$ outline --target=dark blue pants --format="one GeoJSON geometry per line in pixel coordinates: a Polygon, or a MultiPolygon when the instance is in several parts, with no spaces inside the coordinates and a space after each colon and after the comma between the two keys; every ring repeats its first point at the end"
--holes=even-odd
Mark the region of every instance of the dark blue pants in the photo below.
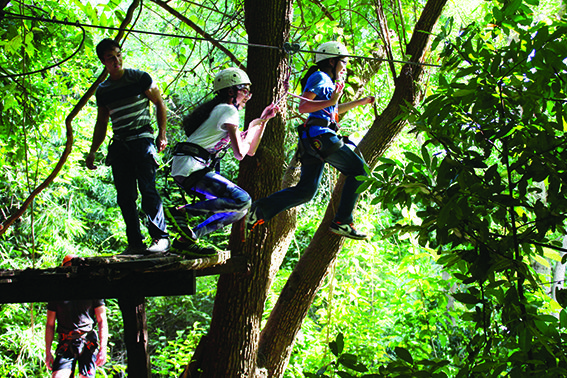
{"type": "Polygon", "coordinates": [[[152,140],[147,138],[143,138],[125,142],[114,140],[109,147],[108,161],[111,166],[117,194],[117,202],[121,210],[126,226],[126,233],[129,245],[133,247],[143,247],[143,238],[141,232],[137,206],[138,188],[142,198],[142,209],[148,220],[148,231],[152,239],[155,240],[168,237],[161,198],[156,188],[156,170],[158,166],[155,156],[157,153],[156,148],[152,140]]]}
{"type": "MultiPolygon", "coordinates": [[[[329,164],[337,169],[342,173],[347,176],[342,192],[339,206],[335,215],[334,221],[348,224],[352,223],[353,219],[352,213],[359,195],[356,191],[362,182],[356,179],[357,176],[366,176],[365,165],[364,161],[345,144],[341,148],[327,157],[322,161],[308,154],[302,160],[300,180],[296,186],[284,189],[257,201],[255,203],[262,213],[265,221],[269,220],[281,212],[288,209],[310,201],[315,195],[320,183],[325,163],[329,164]]],[[[304,142],[304,146],[306,150],[313,149],[304,142]]]]}
{"type": "Polygon", "coordinates": [[[251,204],[251,199],[248,193],[221,175],[214,172],[209,172],[193,186],[187,187],[183,186],[184,177],[175,177],[176,181],[187,193],[196,192],[204,196],[206,200],[183,206],[187,213],[195,216],[203,214],[210,216],[205,221],[193,228],[196,235],[199,238],[235,222],[244,217],[251,204]]]}

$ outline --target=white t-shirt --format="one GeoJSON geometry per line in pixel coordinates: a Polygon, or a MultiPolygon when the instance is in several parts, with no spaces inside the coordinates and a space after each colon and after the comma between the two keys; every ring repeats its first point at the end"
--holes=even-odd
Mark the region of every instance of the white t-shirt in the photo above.
{"type": "MultiPolygon", "coordinates": [[[[187,142],[200,145],[210,153],[213,154],[225,148],[230,142],[230,138],[226,129],[225,124],[239,125],[239,116],[237,108],[232,104],[221,103],[213,108],[209,116],[205,121],[191,136],[187,138],[187,142]]],[[[188,177],[191,173],[207,167],[202,161],[191,156],[183,155],[181,156],[173,156],[171,176],[179,176],[188,177]]]]}

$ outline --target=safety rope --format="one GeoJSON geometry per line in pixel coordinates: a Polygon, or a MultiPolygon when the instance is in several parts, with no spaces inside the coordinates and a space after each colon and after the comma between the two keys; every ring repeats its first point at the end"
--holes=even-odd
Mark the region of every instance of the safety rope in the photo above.
{"type": "Polygon", "coordinates": [[[77,55],[83,46],[86,38],[86,30],[80,25],[73,25],[79,27],[82,31],[82,38],[80,43],[78,47],[71,55],[64,59],[56,63],[51,65],[34,71],[15,74],[8,74],[6,68],[0,67],[1,70],[7,74],[5,75],[0,75],[0,78],[9,78],[7,77],[13,78],[31,75],[49,70],[58,66],[73,58],[76,54],[77,55]]]}
{"type": "MultiPolygon", "coordinates": [[[[230,44],[251,47],[273,49],[285,52],[291,55],[298,52],[305,53],[316,53],[334,55],[331,53],[327,53],[301,49],[299,44],[284,44],[283,47],[243,42],[220,40],[168,33],[106,26],[95,25],[52,18],[28,16],[16,14],[4,11],[0,11],[0,18],[36,21],[85,28],[90,28],[117,31],[124,31],[132,33],[184,39],[199,41],[213,42],[221,44],[230,44]]],[[[426,66],[440,67],[442,66],[429,63],[406,61],[402,60],[371,57],[356,55],[344,55],[348,58],[379,61],[385,61],[397,63],[426,66]]],[[[33,73],[24,73],[19,75],[28,75],[33,73]]],[[[297,95],[289,93],[293,96],[297,97],[297,95]]]]}

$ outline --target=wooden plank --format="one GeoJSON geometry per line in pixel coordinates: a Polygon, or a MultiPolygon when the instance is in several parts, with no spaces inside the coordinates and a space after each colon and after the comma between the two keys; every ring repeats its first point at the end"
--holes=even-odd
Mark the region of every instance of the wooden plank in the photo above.
{"type": "Polygon", "coordinates": [[[196,287],[196,276],[219,274],[246,270],[246,260],[242,257],[231,259],[229,252],[222,252],[215,256],[191,260],[175,255],[156,257],[114,256],[73,259],[73,266],[44,269],[8,270],[0,271],[0,303],[45,302],[55,300],[65,300],[99,298],[120,298],[135,295],[140,297],[182,295],[194,294],[196,287]]]}

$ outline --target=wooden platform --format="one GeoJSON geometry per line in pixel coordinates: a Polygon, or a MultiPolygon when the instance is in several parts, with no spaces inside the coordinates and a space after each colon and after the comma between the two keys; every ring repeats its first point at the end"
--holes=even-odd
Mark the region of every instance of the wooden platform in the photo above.
{"type": "Polygon", "coordinates": [[[246,260],[240,256],[230,258],[230,252],[221,252],[214,256],[195,259],[188,259],[180,255],[152,256],[118,256],[79,258],[72,259],[72,266],[44,269],[0,270],[0,303],[45,302],[53,300],[88,299],[93,298],[118,298],[181,295],[195,294],[196,277],[242,271],[246,271],[246,260]]]}
{"type": "Polygon", "coordinates": [[[150,378],[151,372],[150,359],[147,350],[148,338],[145,309],[145,297],[152,296],[190,295],[196,292],[196,277],[248,271],[247,260],[242,256],[230,257],[230,252],[221,252],[214,256],[192,259],[179,255],[117,256],[82,258],[74,258],[71,266],[46,269],[0,270],[0,303],[44,302],[60,300],[117,298],[122,315],[124,327],[124,337],[128,359],[128,378],[150,378]]]}

